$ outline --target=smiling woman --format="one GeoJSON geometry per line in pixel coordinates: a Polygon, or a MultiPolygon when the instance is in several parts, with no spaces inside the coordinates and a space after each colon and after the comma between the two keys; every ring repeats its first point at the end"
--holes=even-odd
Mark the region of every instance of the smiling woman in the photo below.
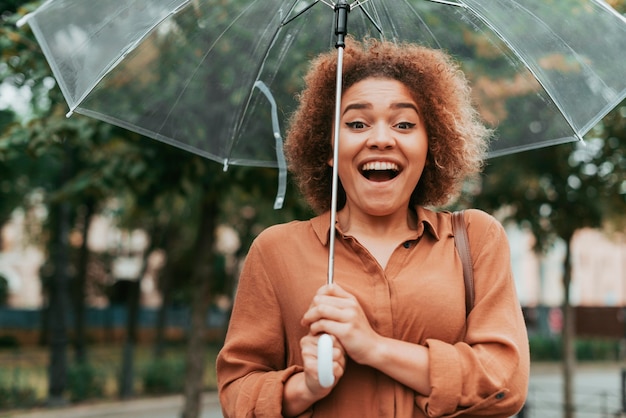
{"type": "Polygon", "coordinates": [[[426,206],[443,204],[456,195],[463,180],[479,172],[490,132],[483,126],[471,104],[467,80],[445,53],[411,45],[399,45],[371,40],[363,44],[347,39],[337,153],[332,146],[333,117],[336,59],[333,53],[321,55],[312,65],[286,140],[286,157],[305,198],[320,215],[310,220],[273,226],[259,235],[250,249],[241,276],[228,334],[217,364],[220,397],[225,416],[405,417],[478,416],[504,417],[514,415],[524,403],[528,384],[529,356],[526,329],[512,279],[508,243],[503,228],[493,217],[476,210],[466,211],[465,218],[474,266],[475,304],[467,316],[462,263],[456,251],[450,213],[430,211],[426,206]],[[335,380],[328,386],[319,380],[317,345],[321,335],[330,335],[333,347],[332,367],[335,380]],[[340,190],[336,225],[331,225],[329,210],[333,166],[337,168],[340,190]],[[331,239],[335,245],[335,284],[325,286],[326,265],[331,239]]]}

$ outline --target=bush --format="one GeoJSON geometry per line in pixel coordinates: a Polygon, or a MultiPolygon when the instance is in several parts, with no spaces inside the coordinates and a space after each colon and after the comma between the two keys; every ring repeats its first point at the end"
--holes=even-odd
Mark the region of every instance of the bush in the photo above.
{"type": "Polygon", "coordinates": [[[21,408],[25,408],[34,406],[36,402],[36,389],[28,387],[22,388],[11,388],[0,386],[0,409],[21,408]]]}
{"type": "Polygon", "coordinates": [[[105,373],[101,370],[87,363],[82,364],[74,364],[68,368],[67,381],[67,386],[70,396],[73,401],[79,401],[96,398],[102,398],[104,395],[105,377],[105,373]]]}
{"type": "MultiPolygon", "coordinates": [[[[577,360],[584,361],[613,361],[618,359],[619,355],[619,341],[615,340],[595,339],[588,339],[578,338],[575,342],[576,356],[577,360]]],[[[562,341],[561,337],[552,337],[530,336],[529,341],[530,345],[531,361],[562,361],[562,341]]]]}
{"type": "Polygon", "coordinates": [[[4,376],[6,375],[0,375],[0,409],[19,408],[31,407],[35,405],[36,401],[36,389],[31,387],[19,385],[15,381],[11,381],[4,376]]]}
{"type": "Polygon", "coordinates": [[[561,339],[548,337],[535,336],[533,337],[529,337],[531,361],[558,361],[562,359],[561,339]]]}
{"type": "Polygon", "coordinates": [[[183,391],[183,386],[185,371],[185,363],[183,359],[163,359],[154,361],[148,364],[145,369],[142,376],[144,393],[149,394],[160,394],[177,393],[183,391]]]}
{"type": "Polygon", "coordinates": [[[619,357],[619,341],[615,340],[594,339],[582,340],[576,340],[576,347],[577,359],[583,361],[616,361],[619,357]]]}

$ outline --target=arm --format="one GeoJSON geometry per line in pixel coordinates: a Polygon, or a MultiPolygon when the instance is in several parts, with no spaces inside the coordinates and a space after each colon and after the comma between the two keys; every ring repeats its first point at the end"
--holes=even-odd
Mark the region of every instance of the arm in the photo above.
{"type": "Polygon", "coordinates": [[[467,327],[464,340],[453,345],[431,339],[426,341],[430,356],[431,395],[427,397],[418,396],[417,401],[430,416],[453,416],[463,413],[487,416],[509,416],[515,414],[522,406],[526,398],[529,372],[529,352],[526,328],[517,296],[511,270],[508,240],[502,226],[493,218],[479,211],[468,211],[466,218],[474,267],[476,304],[467,319],[467,327]]]}
{"type": "Polygon", "coordinates": [[[242,271],[227,335],[224,346],[218,355],[217,362],[217,375],[220,400],[225,416],[249,416],[264,410],[270,416],[281,416],[282,385],[292,375],[303,369],[298,367],[286,368],[285,334],[277,298],[269,280],[260,249],[253,243],[242,271]]]}
{"type": "MultiPolygon", "coordinates": [[[[218,387],[224,416],[295,416],[304,412],[317,400],[327,395],[331,389],[322,388],[317,384],[316,347],[317,336],[306,335],[306,329],[302,328],[302,338],[293,335],[295,326],[287,322],[295,315],[282,310],[280,297],[277,292],[284,291],[279,278],[281,272],[277,272],[272,257],[262,251],[263,245],[254,244],[249,252],[241,275],[225,345],[218,355],[217,364],[218,387]]],[[[337,344],[335,351],[335,373],[339,381],[345,362],[343,352],[337,344]]],[[[292,319],[297,322],[299,315],[292,319]]]]}

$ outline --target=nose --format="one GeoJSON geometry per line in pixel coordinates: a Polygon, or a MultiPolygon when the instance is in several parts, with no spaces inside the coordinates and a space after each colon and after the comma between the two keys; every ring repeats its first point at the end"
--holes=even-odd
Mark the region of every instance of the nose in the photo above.
{"type": "Polygon", "coordinates": [[[394,139],[393,131],[383,124],[377,124],[370,132],[370,134],[367,140],[367,147],[374,149],[392,149],[395,145],[395,137],[394,139]]]}

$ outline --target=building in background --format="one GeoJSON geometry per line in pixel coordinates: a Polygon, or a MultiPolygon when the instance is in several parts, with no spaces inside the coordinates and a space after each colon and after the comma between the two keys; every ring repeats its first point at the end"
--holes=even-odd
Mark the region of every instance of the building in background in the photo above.
{"type": "MultiPolygon", "coordinates": [[[[582,229],[575,234],[572,244],[572,275],[571,301],[573,306],[597,306],[626,307],[626,233],[610,237],[595,229],[582,229]]],[[[560,307],[563,300],[562,274],[565,244],[558,240],[548,253],[540,256],[532,251],[534,240],[532,234],[509,224],[506,229],[510,241],[512,268],[520,301],[523,307],[560,307]]],[[[7,279],[9,286],[8,306],[13,308],[38,309],[44,304],[39,269],[45,258],[42,250],[29,242],[25,230],[26,216],[17,212],[15,218],[1,230],[4,248],[0,255],[0,275],[7,279]]],[[[147,246],[147,235],[142,231],[122,231],[114,227],[106,217],[98,217],[93,221],[89,247],[95,253],[107,252],[117,254],[110,280],[136,278],[141,269],[142,253],[147,246]]],[[[157,273],[165,255],[157,252],[148,258],[150,265],[142,279],[142,306],[157,307],[162,302],[157,287],[157,273]]],[[[104,307],[109,302],[101,296],[91,295],[87,301],[91,306],[104,307]]],[[[234,241],[232,229],[223,227],[225,240],[234,241]]]]}

